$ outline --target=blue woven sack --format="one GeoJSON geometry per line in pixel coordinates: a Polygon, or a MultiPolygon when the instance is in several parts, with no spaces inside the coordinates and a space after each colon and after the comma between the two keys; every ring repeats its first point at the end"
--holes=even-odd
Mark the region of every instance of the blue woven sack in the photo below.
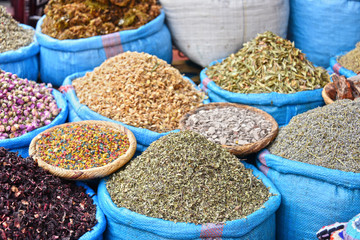
{"type": "Polygon", "coordinates": [[[170,32],[164,22],[165,18],[165,14],[162,10],[158,17],[137,29],[121,31],[105,35],[79,39],[58,40],[47,35],[41,32],[41,26],[43,22],[44,16],[38,21],[36,29],[36,34],[40,47],[40,70],[42,81],[47,83],[51,83],[55,86],[61,86],[65,78],[71,74],[92,69],[100,65],[107,59],[120,53],[128,51],[145,52],[171,63],[172,59],[172,45],[170,32]]]}
{"type": "Polygon", "coordinates": [[[303,51],[309,60],[315,64],[327,68],[329,65],[329,59],[342,51],[348,51],[354,48],[355,44],[360,41],[360,0],[290,0],[290,15],[288,29],[288,38],[295,42],[295,46],[303,51]]]}
{"type": "Polygon", "coordinates": [[[176,223],[157,218],[148,217],[129,210],[125,208],[118,208],[112,200],[106,188],[106,179],[101,180],[98,190],[99,203],[107,219],[107,229],[104,235],[105,239],[114,240],[116,239],[127,240],[137,239],[142,240],[156,240],[160,239],[187,240],[213,239],[234,240],[250,239],[263,240],[275,240],[275,212],[279,207],[281,199],[279,193],[272,183],[260,172],[252,165],[244,163],[245,167],[253,170],[253,174],[259,178],[269,189],[269,191],[275,195],[270,197],[268,201],[258,210],[245,218],[240,219],[217,224],[212,224],[196,225],[192,223],[176,223]]]}
{"type": "MultiPolygon", "coordinates": [[[[39,62],[38,55],[40,48],[35,36],[34,37],[34,41],[30,45],[11,51],[7,51],[3,53],[0,53],[0,69],[9,72],[16,74],[21,78],[26,78],[30,80],[37,80],[39,71],[39,62]]],[[[25,29],[33,29],[32,27],[24,24],[18,24],[25,29]]]]}
{"type": "Polygon", "coordinates": [[[330,60],[330,66],[333,71],[334,72],[339,75],[342,75],[346,77],[347,78],[349,78],[357,75],[356,73],[351,70],[347,69],[344,67],[340,65],[341,64],[337,62],[337,59],[341,57],[341,56],[347,54],[345,53],[341,53],[334,57],[331,57],[330,60]]]}
{"type": "Polygon", "coordinates": [[[102,240],[103,238],[103,234],[106,228],[106,220],[102,210],[100,209],[98,198],[94,191],[88,186],[85,183],[77,181],[76,184],[85,188],[86,189],[86,193],[93,199],[93,202],[96,206],[96,215],[97,223],[93,228],[92,230],[86,233],[79,238],[79,240],[102,240]]]}
{"type": "MultiPolygon", "coordinates": [[[[86,70],[85,72],[76,73],[71,75],[67,77],[63,83],[63,85],[60,89],[65,95],[70,107],[69,122],[74,122],[84,120],[99,120],[108,121],[120,124],[124,126],[130,130],[134,134],[137,141],[137,151],[142,152],[153,142],[161,137],[166,135],[172,132],[176,132],[180,130],[175,130],[168,132],[162,133],[158,133],[147,129],[134,127],[123,123],[118,121],[112,120],[97,113],[93,111],[85,105],[81,104],[80,103],[75,91],[72,85],[72,81],[77,78],[84,76],[86,74],[86,70]]],[[[188,77],[184,77],[194,84],[196,86],[188,77]]],[[[204,100],[204,103],[208,103],[210,100],[204,100]]]]}
{"type": "MultiPolygon", "coordinates": [[[[200,72],[200,79],[201,81],[200,88],[207,93],[211,102],[226,102],[237,103],[256,107],[272,115],[277,122],[279,126],[283,126],[289,123],[292,117],[294,116],[325,104],[321,94],[322,89],[319,89],[288,94],[278,93],[274,92],[270,93],[249,94],[235,93],[225,90],[218,86],[215,82],[208,78],[206,74],[207,67],[200,72]]],[[[222,60],[212,61],[211,66],[222,61],[222,60]]]]}
{"type": "Polygon", "coordinates": [[[29,156],[28,149],[30,143],[35,136],[44,131],[52,127],[63,123],[66,121],[68,114],[68,105],[66,100],[59,91],[58,91],[54,89],[53,88],[52,93],[56,101],[57,105],[61,109],[60,113],[56,117],[50,124],[39,128],[25,134],[21,136],[9,139],[0,140],[0,146],[9,149],[9,150],[14,152],[18,151],[21,156],[25,158],[29,156]]]}
{"type": "Polygon", "coordinates": [[[280,207],[276,214],[277,229],[276,234],[278,240],[293,240],[316,239],[316,232],[323,227],[334,223],[334,221],[343,222],[347,222],[351,216],[353,216],[360,212],[360,173],[345,172],[290,160],[272,154],[266,149],[259,153],[256,163],[258,168],[270,179],[279,191],[282,197],[282,202],[280,207]]]}

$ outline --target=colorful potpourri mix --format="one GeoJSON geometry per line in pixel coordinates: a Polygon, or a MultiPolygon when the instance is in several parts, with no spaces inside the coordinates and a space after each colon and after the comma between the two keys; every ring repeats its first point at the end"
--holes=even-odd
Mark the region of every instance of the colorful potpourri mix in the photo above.
{"type": "Polygon", "coordinates": [[[73,240],[78,239],[87,232],[91,231],[97,222],[96,215],[96,206],[93,202],[92,196],[88,195],[83,187],[77,185],[73,182],[67,181],[52,175],[43,169],[39,167],[31,157],[25,159],[12,152],[0,147],[0,239],[37,239],[41,240],[56,239],[66,239],[73,240]]]}
{"type": "Polygon", "coordinates": [[[39,157],[45,162],[51,165],[62,168],[72,170],[82,170],[104,166],[114,161],[125,153],[129,149],[130,143],[127,135],[112,130],[104,126],[90,125],[82,124],[84,125],[69,125],[57,128],[42,134],[41,138],[38,139],[36,143],[39,157]]]}

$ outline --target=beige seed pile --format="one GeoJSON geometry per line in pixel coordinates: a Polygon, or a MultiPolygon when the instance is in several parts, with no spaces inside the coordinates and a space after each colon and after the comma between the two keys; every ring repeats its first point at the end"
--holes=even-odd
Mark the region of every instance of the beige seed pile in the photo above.
{"type": "Polygon", "coordinates": [[[179,71],[164,61],[156,57],[145,53],[129,52],[125,52],[106,60],[103,64],[84,76],[73,81],[73,85],[80,103],[86,105],[92,110],[108,118],[133,126],[147,129],[158,132],[165,132],[176,129],[181,118],[184,114],[200,105],[203,101],[204,95],[195,89],[195,87],[187,80],[183,78],[179,71]]]}

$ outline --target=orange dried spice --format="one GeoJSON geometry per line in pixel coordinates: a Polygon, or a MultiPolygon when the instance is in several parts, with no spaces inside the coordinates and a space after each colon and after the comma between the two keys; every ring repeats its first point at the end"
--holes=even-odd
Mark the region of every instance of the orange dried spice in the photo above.
{"type": "Polygon", "coordinates": [[[92,110],[108,118],[133,126],[147,129],[158,132],[165,132],[177,129],[180,118],[186,113],[202,104],[204,98],[204,94],[196,90],[193,84],[188,80],[183,78],[179,71],[164,61],[150,54],[133,52],[126,52],[106,60],[103,64],[84,76],[73,81],[73,85],[80,103],[86,105],[92,110]]]}

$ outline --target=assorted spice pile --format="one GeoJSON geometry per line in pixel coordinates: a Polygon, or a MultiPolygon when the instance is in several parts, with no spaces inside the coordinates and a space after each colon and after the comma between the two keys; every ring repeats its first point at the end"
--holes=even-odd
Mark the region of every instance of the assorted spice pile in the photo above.
{"type": "Polygon", "coordinates": [[[75,183],[66,181],[52,175],[36,165],[32,158],[25,159],[18,157],[16,153],[9,152],[0,146],[0,239],[39,239],[43,240],[50,239],[78,239],[87,232],[91,231],[97,222],[96,217],[96,208],[91,197],[86,193],[84,188],[76,185],[75,183]]]}
{"type": "Polygon", "coordinates": [[[343,99],[350,99],[352,100],[356,98],[360,97],[360,78],[357,76],[349,78],[348,79],[344,76],[333,75],[332,77],[333,81],[333,84],[329,84],[325,89],[326,93],[332,100],[343,99]]]}
{"type": "Polygon", "coordinates": [[[88,73],[84,77],[73,80],[73,85],[80,103],[86,105],[92,110],[108,118],[133,126],[147,129],[158,132],[165,132],[176,129],[182,116],[189,111],[200,105],[203,100],[204,95],[197,91],[190,81],[184,79],[178,70],[155,56],[144,53],[130,52],[126,52],[106,60],[101,66],[88,73]]]}
{"type": "Polygon", "coordinates": [[[22,47],[30,45],[34,41],[34,37],[35,31],[32,29],[23,29],[16,20],[14,20],[10,14],[6,10],[5,6],[0,6],[0,53],[7,52],[7,51],[16,50],[22,47]]]}
{"type": "Polygon", "coordinates": [[[232,54],[221,62],[209,67],[206,73],[209,78],[222,88],[231,92],[242,93],[268,93],[272,92],[285,93],[293,93],[301,91],[318,89],[324,87],[330,80],[329,76],[325,69],[313,65],[300,50],[294,47],[294,43],[282,38],[271,32],[267,32],[260,34],[253,40],[244,44],[243,48],[236,53],[232,54]]]}
{"type": "Polygon", "coordinates": [[[52,92],[51,85],[39,84],[35,82],[24,79],[18,78],[16,74],[6,72],[0,69],[0,140],[17,137],[40,127],[50,124],[53,119],[60,113],[61,109],[59,109],[55,100],[51,92],[52,92]]]}
{"type": "Polygon", "coordinates": [[[110,0],[50,0],[45,8],[45,12],[46,16],[41,27],[43,33],[60,40],[86,38],[99,35],[103,35],[124,30],[135,29],[143,25],[156,18],[160,13],[160,5],[158,5],[156,0],[126,0],[124,1],[110,0]]]}
{"type": "Polygon", "coordinates": [[[104,166],[114,161],[122,155],[129,149],[130,143],[127,136],[110,128],[104,126],[84,124],[78,124],[74,125],[70,125],[62,126],[42,134],[36,143],[37,155],[44,161],[54,166],[72,170],[82,170],[91,168],[104,166]]]}
{"type": "Polygon", "coordinates": [[[360,43],[359,41],[356,45],[356,48],[346,54],[338,59],[339,64],[346,68],[353,71],[354,72],[359,74],[360,72],[360,43]]]}
{"type": "Polygon", "coordinates": [[[271,195],[266,186],[252,174],[252,170],[245,168],[237,158],[219,145],[207,140],[203,135],[190,131],[183,131],[176,133],[171,133],[154,142],[139,156],[131,161],[122,169],[108,179],[106,185],[112,199],[116,205],[150,217],[160,218],[176,222],[188,222],[198,224],[223,222],[243,218],[261,208],[271,195]]]}
{"type": "Polygon", "coordinates": [[[256,112],[250,110],[231,106],[226,107],[221,107],[210,109],[202,109],[191,115],[185,122],[185,128],[199,133],[205,136],[209,140],[219,144],[232,146],[243,145],[256,142],[265,137],[271,132],[272,127],[272,123],[263,116],[256,112]]]}
{"type": "Polygon", "coordinates": [[[360,136],[360,98],[353,101],[348,99],[335,101],[334,103],[305,112],[292,118],[288,125],[280,128],[278,136],[269,148],[271,153],[288,159],[344,171],[360,173],[360,140],[358,136],[360,136]]]}

